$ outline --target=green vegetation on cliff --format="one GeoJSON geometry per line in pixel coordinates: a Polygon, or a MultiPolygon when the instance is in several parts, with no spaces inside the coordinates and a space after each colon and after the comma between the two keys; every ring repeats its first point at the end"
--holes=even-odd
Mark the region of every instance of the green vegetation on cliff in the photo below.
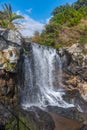
{"type": "Polygon", "coordinates": [[[51,19],[50,19],[49,23],[45,25],[45,29],[43,30],[41,34],[40,35],[38,31],[35,32],[33,37],[30,37],[30,40],[34,42],[39,42],[37,43],[43,44],[48,46],[52,46],[56,48],[62,47],[64,46],[68,46],[74,43],[80,42],[79,43],[83,44],[87,43],[87,0],[78,0],[78,1],[74,3],[71,5],[68,4],[57,7],[53,10],[51,19]]]}

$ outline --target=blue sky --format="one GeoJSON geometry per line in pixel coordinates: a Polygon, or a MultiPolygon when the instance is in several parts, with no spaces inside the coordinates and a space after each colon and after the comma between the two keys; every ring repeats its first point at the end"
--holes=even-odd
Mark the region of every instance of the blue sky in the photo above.
{"type": "Polygon", "coordinates": [[[27,29],[26,34],[25,33],[25,31],[24,26],[22,30],[22,31],[24,34],[22,35],[27,35],[25,34],[29,35],[32,35],[35,30],[41,31],[43,28],[44,24],[48,22],[49,18],[51,17],[51,13],[55,7],[59,6],[60,5],[64,5],[62,4],[68,3],[70,4],[76,1],[77,0],[20,0],[22,1],[16,0],[0,0],[0,5],[4,3],[11,3],[13,10],[14,11],[25,16],[25,20],[21,21],[25,27],[27,29]],[[27,31],[30,30],[30,32],[27,31]],[[29,21],[30,19],[30,23],[29,21]],[[35,24],[36,22],[36,26],[35,24]],[[24,29],[24,32],[23,30],[24,29]]]}

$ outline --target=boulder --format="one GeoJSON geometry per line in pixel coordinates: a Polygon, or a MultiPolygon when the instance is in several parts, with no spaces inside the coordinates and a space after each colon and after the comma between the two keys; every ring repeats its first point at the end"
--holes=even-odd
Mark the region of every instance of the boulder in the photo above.
{"type": "Polygon", "coordinates": [[[23,41],[22,38],[21,34],[16,30],[15,31],[10,29],[4,29],[0,28],[0,37],[3,37],[4,40],[7,41],[13,42],[21,46],[23,41]]]}

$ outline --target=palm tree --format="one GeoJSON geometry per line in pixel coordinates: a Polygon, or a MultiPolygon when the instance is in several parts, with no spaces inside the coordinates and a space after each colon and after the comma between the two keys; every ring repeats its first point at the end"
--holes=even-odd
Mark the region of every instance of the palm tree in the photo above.
{"type": "Polygon", "coordinates": [[[13,23],[14,20],[24,18],[23,16],[19,15],[14,12],[12,12],[12,8],[10,4],[6,4],[6,2],[3,6],[2,4],[3,8],[3,11],[1,11],[3,14],[1,20],[0,24],[1,22],[3,25],[3,22],[5,26],[11,28],[15,28],[15,25],[13,23]]]}

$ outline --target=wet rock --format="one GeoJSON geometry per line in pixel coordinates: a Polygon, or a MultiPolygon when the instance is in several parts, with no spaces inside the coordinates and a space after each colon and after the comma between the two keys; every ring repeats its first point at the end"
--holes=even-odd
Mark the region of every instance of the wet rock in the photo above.
{"type": "Polygon", "coordinates": [[[54,122],[52,118],[49,113],[46,112],[46,111],[39,109],[41,108],[36,107],[32,107],[26,110],[21,109],[20,114],[20,115],[24,116],[25,119],[27,119],[27,121],[29,125],[29,126],[31,129],[40,130],[54,130],[55,126],[54,122]]]}
{"type": "Polygon", "coordinates": [[[87,125],[83,125],[79,130],[87,130],[87,125]]]}
{"type": "Polygon", "coordinates": [[[73,90],[71,91],[66,91],[66,93],[67,94],[63,95],[64,100],[75,105],[76,108],[81,112],[87,114],[87,108],[86,110],[87,106],[87,102],[81,97],[81,95],[78,90],[73,90]]]}
{"type": "Polygon", "coordinates": [[[75,107],[69,108],[63,108],[56,106],[48,106],[47,109],[49,112],[53,112],[61,116],[63,116],[70,119],[76,120],[84,124],[87,124],[87,114],[85,114],[81,112],[78,111],[75,107]]]}
{"type": "Polygon", "coordinates": [[[55,123],[55,130],[78,130],[83,126],[82,123],[79,122],[75,120],[67,118],[68,117],[62,116],[61,116],[53,112],[50,112],[51,115],[55,123]]]}
{"type": "Polygon", "coordinates": [[[68,66],[70,65],[72,58],[71,54],[65,49],[61,48],[60,47],[57,51],[57,52],[61,59],[62,63],[62,69],[64,69],[68,66]]]}
{"type": "MultiPolygon", "coordinates": [[[[1,99],[0,102],[0,125],[1,123],[4,127],[9,120],[11,116],[11,115],[7,109],[6,110],[7,104],[5,107],[5,105],[1,103],[1,99]]],[[[2,101],[2,102],[3,102],[4,101],[2,101]]],[[[1,129],[0,128],[0,130],[1,130],[1,129]]]]}
{"type": "Polygon", "coordinates": [[[0,130],[5,130],[5,126],[1,124],[0,125],[0,130]]]}

